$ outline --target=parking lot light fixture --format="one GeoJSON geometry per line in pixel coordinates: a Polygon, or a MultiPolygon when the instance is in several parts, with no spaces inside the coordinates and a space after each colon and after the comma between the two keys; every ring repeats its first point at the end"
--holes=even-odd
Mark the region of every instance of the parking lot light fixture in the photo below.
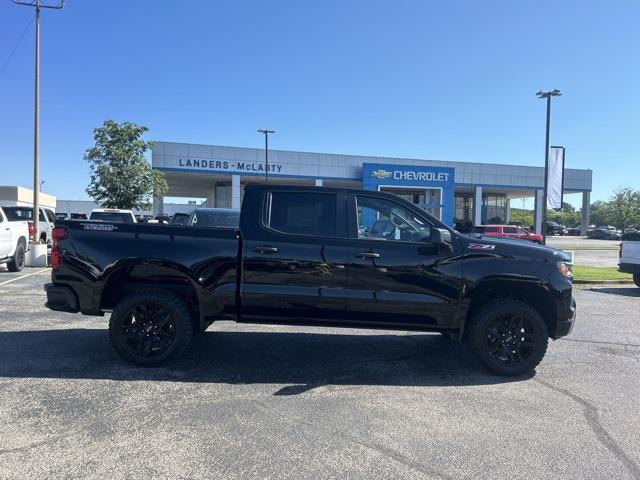
{"type": "Polygon", "coordinates": [[[546,117],[546,132],[544,174],[544,185],[542,205],[542,222],[541,231],[543,244],[546,245],[546,232],[547,210],[548,182],[548,174],[550,131],[550,123],[551,97],[560,96],[563,94],[557,89],[548,92],[538,91],[536,94],[539,99],[546,99],[547,104],[546,117]]]}
{"type": "Polygon", "coordinates": [[[274,130],[263,129],[259,129],[258,132],[264,134],[265,142],[265,183],[268,183],[269,178],[268,175],[269,164],[268,163],[268,137],[271,132],[273,134],[276,133],[274,130]]]}
{"type": "Polygon", "coordinates": [[[57,9],[61,9],[64,5],[64,0],[60,0],[57,4],[47,4],[39,0],[11,0],[16,4],[35,8],[35,57],[34,122],[34,160],[33,183],[34,187],[33,198],[33,231],[32,244],[39,244],[39,195],[41,185],[39,179],[40,174],[39,147],[39,124],[40,114],[39,110],[40,96],[40,8],[57,9]]]}

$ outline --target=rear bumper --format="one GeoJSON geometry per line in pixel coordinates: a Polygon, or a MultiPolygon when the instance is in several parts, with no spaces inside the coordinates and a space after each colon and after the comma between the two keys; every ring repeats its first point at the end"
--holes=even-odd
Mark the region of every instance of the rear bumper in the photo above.
{"type": "Polygon", "coordinates": [[[640,273],[640,264],[624,263],[620,262],[622,263],[619,263],[619,271],[625,273],[629,273],[633,274],[636,273],[640,273]]]}
{"type": "Polygon", "coordinates": [[[46,307],[52,310],[76,313],[79,311],[79,305],[77,297],[74,292],[69,286],[51,283],[47,283],[44,287],[47,297],[46,307]]]}
{"type": "Polygon", "coordinates": [[[562,316],[562,317],[557,319],[555,327],[555,332],[552,331],[551,338],[556,339],[566,336],[570,334],[573,328],[575,322],[576,314],[576,302],[574,297],[572,297],[568,307],[562,316]]]}

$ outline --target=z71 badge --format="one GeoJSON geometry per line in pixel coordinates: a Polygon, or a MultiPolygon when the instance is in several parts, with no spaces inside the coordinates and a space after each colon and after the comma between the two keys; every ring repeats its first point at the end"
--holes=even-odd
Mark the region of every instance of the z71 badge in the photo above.
{"type": "Polygon", "coordinates": [[[495,249],[495,245],[488,244],[474,243],[470,243],[468,247],[469,249],[486,250],[493,250],[495,249]]]}

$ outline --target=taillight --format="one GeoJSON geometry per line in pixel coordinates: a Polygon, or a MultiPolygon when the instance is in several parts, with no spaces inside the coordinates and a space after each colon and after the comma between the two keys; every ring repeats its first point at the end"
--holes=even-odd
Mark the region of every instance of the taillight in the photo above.
{"type": "Polygon", "coordinates": [[[34,226],[33,222],[28,222],[28,233],[30,238],[33,238],[34,226]]]}
{"type": "Polygon", "coordinates": [[[66,227],[54,227],[52,230],[52,237],[51,260],[51,266],[54,270],[61,266],[61,257],[60,250],[58,245],[58,241],[68,238],[68,231],[66,227]]]}

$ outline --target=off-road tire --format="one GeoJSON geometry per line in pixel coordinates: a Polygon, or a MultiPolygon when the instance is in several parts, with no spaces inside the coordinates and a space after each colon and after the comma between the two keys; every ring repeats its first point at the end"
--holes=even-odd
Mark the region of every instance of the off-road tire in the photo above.
{"type": "Polygon", "coordinates": [[[25,248],[22,242],[19,242],[16,247],[16,249],[12,258],[7,264],[8,270],[12,272],[18,272],[22,271],[25,265],[25,248]]]}
{"type": "Polygon", "coordinates": [[[507,376],[519,376],[533,371],[545,355],[548,343],[548,330],[545,322],[540,313],[527,303],[513,299],[498,299],[479,306],[472,312],[466,332],[466,339],[472,348],[479,362],[486,368],[495,374],[507,376]],[[514,347],[503,346],[497,342],[491,343],[492,339],[496,337],[496,326],[506,329],[503,322],[511,318],[521,318],[526,326],[514,334],[504,333],[500,334],[506,342],[513,341],[514,347]],[[498,354],[509,356],[507,361],[511,362],[512,355],[520,358],[511,364],[497,358],[498,354]],[[533,342],[533,346],[523,346],[533,342]],[[517,356],[513,352],[518,352],[517,356]]]}
{"type": "Polygon", "coordinates": [[[149,289],[134,293],[126,297],[118,303],[111,316],[109,324],[109,332],[112,345],[119,355],[127,361],[135,365],[147,367],[153,367],[165,364],[181,355],[190,343],[193,335],[193,325],[191,316],[186,304],[171,292],[160,289],[149,289]],[[162,328],[167,329],[172,340],[166,340],[167,330],[161,331],[166,337],[153,336],[151,340],[145,340],[145,334],[140,326],[148,323],[153,335],[153,326],[158,326],[160,322],[154,323],[150,314],[147,322],[142,315],[138,324],[132,324],[139,319],[132,320],[133,309],[140,309],[144,312],[149,310],[163,312],[169,315],[171,319],[169,323],[162,328]],[[157,340],[156,348],[159,352],[153,353],[152,347],[147,348],[148,342],[152,343],[157,340]],[[136,347],[141,341],[144,346],[140,351],[136,347]],[[160,346],[162,339],[169,344],[160,346]]]}

